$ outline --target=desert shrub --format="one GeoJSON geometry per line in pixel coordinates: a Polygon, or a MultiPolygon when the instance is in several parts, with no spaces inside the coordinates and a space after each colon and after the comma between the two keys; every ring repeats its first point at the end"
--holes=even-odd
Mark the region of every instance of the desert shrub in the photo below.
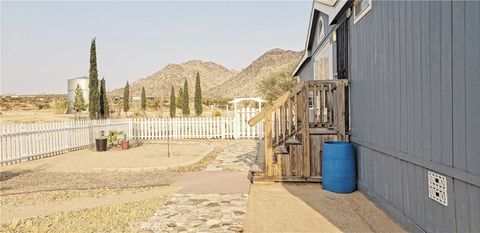
{"type": "Polygon", "coordinates": [[[214,110],[212,113],[212,115],[216,117],[220,117],[222,115],[221,111],[217,110],[214,110]]]}
{"type": "Polygon", "coordinates": [[[57,99],[52,102],[50,107],[53,112],[53,113],[58,114],[62,114],[66,113],[67,109],[67,101],[62,99],[57,99]]]}
{"type": "Polygon", "coordinates": [[[43,110],[50,109],[51,105],[50,107],[50,104],[46,103],[37,103],[36,106],[38,110],[43,110]]]}
{"type": "Polygon", "coordinates": [[[136,112],[131,116],[134,118],[145,118],[146,115],[142,112],[136,112]]]}
{"type": "Polygon", "coordinates": [[[224,105],[228,104],[228,102],[232,99],[226,98],[203,98],[202,101],[203,104],[208,106],[211,105],[215,104],[218,105],[224,105]]]}
{"type": "Polygon", "coordinates": [[[263,98],[269,103],[271,103],[298,83],[297,79],[291,75],[292,73],[293,67],[289,67],[285,68],[273,73],[266,78],[260,81],[258,88],[263,98]]]}
{"type": "Polygon", "coordinates": [[[114,147],[118,146],[119,142],[125,139],[126,137],[125,133],[122,131],[109,131],[109,133],[107,137],[107,143],[113,147],[114,147]]]}

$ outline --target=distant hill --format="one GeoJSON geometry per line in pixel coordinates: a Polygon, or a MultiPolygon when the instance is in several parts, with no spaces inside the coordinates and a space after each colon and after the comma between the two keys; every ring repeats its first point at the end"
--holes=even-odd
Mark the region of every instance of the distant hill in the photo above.
{"type": "MultiPolygon", "coordinates": [[[[190,97],[193,98],[196,71],[200,72],[203,96],[207,98],[224,98],[260,96],[257,87],[259,82],[273,73],[281,69],[288,67],[293,67],[300,59],[303,53],[288,50],[274,49],[265,53],[240,72],[225,67],[212,62],[206,62],[198,60],[194,60],[179,64],[169,64],[159,71],[145,78],[136,81],[130,84],[130,96],[140,96],[142,87],[145,87],[147,96],[160,96],[164,98],[169,98],[171,86],[174,85],[177,94],[179,87],[183,87],[184,78],[188,79],[190,97]]],[[[123,88],[119,88],[110,92],[109,95],[115,97],[123,97],[123,88]]]]}
{"type": "MultiPolygon", "coordinates": [[[[197,71],[200,73],[201,78],[202,90],[207,90],[227,80],[237,74],[236,70],[228,69],[222,66],[212,62],[206,62],[198,60],[192,60],[187,62],[179,64],[169,64],[159,71],[145,78],[136,81],[130,84],[130,96],[140,96],[142,87],[145,87],[147,96],[160,96],[164,98],[169,98],[172,84],[175,88],[175,92],[178,93],[178,89],[183,86],[184,80],[187,79],[189,84],[189,93],[193,98],[195,80],[197,71]]],[[[110,92],[110,95],[116,97],[123,97],[123,88],[119,88],[110,92]]]]}
{"type": "Polygon", "coordinates": [[[257,88],[259,82],[275,72],[288,67],[293,67],[298,63],[302,56],[302,52],[297,52],[288,50],[274,49],[265,53],[254,61],[246,68],[220,85],[215,86],[206,92],[206,95],[210,97],[219,98],[248,97],[261,96],[257,88]]]}

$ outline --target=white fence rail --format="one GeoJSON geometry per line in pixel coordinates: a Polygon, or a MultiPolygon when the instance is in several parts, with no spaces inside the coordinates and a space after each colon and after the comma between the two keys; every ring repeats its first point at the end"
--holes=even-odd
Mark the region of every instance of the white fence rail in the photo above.
{"type": "Polygon", "coordinates": [[[33,124],[5,125],[0,128],[0,164],[6,164],[13,162],[60,154],[94,145],[95,139],[100,135],[100,131],[107,133],[112,130],[125,132],[128,138],[146,140],[169,139],[252,139],[261,138],[263,131],[260,124],[254,127],[248,126],[248,121],[259,111],[247,108],[237,111],[234,117],[157,118],[153,119],[120,119],[73,121],[51,123],[33,124]]]}

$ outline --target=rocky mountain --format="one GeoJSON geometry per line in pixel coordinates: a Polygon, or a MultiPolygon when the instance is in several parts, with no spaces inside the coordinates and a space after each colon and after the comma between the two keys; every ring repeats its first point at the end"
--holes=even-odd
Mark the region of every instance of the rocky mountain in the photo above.
{"type": "MultiPolygon", "coordinates": [[[[208,90],[232,77],[237,74],[236,70],[228,69],[222,66],[212,62],[206,62],[198,60],[192,60],[187,62],[179,64],[169,64],[159,71],[145,78],[136,81],[130,84],[130,96],[140,96],[142,87],[145,87],[147,96],[160,96],[164,98],[169,98],[172,84],[175,88],[175,92],[178,93],[178,89],[183,86],[184,80],[187,79],[189,86],[189,94],[193,97],[195,81],[197,70],[200,74],[201,78],[202,90],[208,90]]],[[[123,88],[119,88],[110,92],[110,96],[115,97],[123,97],[123,88]]]]}
{"type": "Polygon", "coordinates": [[[275,72],[289,67],[293,67],[298,63],[302,56],[302,52],[297,52],[288,50],[274,49],[267,52],[251,63],[248,67],[219,85],[207,90],[206,95],[210,97],[217,98],[251,97],[261,96],[257,87],[259,82],[275,72]]]}
{"type": "MultiPolygon", "coordinates": [[[[206,98],[224,98],[261,96],[257,88],[259,82],[273,73],[284,68],[296,66],[303,53],[288,50],[274,49],[265,53],[240,72],[227,68],[212,62],[206,62],[198,60],[194,60],[179,64],[169,64],[159,71],[145,78],[136,81],[130,84],[130,96],[140,96],[142,87],[145,87],[147,96],[160,96],[168,100],[170,94],[171,86],[173,85],[177,94],[179,88],[183,86],[184,79],[188,79],[190,96],[193,98],[196,71],[200,72],[203,95],[206,98]]],[[[110,92],[110,96],[115,97],[123,97],[123,87],[110,92]]]]}

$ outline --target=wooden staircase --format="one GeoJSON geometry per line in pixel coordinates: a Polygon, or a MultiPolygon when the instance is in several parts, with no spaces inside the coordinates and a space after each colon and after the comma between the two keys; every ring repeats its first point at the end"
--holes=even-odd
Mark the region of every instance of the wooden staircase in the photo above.
{"type": "Polygon", "coordinates": [[[319,182],[321,178],[321,148],[324,141],[337,140],[348,140],[348,133],[346,129],[346,118],[347,120],[345,93],[348,84],[347,80],[314,80],[301,82],[280,97],[249,121],[251,127],[264,120],[264,170],[254,172],[254,181],[268,179],[276,181],[288,181],[319,182]]]}

